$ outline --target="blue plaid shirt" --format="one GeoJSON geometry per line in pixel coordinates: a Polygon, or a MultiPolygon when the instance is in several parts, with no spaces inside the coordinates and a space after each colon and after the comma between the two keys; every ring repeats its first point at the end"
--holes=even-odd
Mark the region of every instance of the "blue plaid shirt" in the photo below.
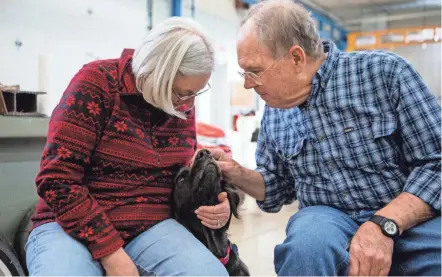
{"type": "Polygon", "coordinates": [[[259,135],[256,155],[257,169],[264,177],[266,188],[265,201],[258,201],[259,208],[268,212],[278,212],[284,204],[289,204],[298,198],[300,208],[315,205],[325,205],[346,211],[366,209],[375,210],[382,208],[402,192],[408,192],[422,199],[437,211],[441,210],[441,107],[420,76],[407,61],[394,54],[380,51],[346,53],[340,51],[330,42],[324,42],[324,49],[328,56],[313,79],[311,97],[301,106],[289,109],[265,108],[259,135]]]}

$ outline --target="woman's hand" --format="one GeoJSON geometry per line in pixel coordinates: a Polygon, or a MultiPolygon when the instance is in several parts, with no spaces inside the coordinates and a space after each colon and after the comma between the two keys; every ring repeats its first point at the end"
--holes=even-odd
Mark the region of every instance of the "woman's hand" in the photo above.
{"type": "Polygon", "coordinates": [[[209,228],[213,229],[217,229],[221,228],[226,225],[230,217],[231,212],[230,209],[230,204],[228,200],[227,193],[223,192],[218,195],[218,199],[220,204],[213,206],[202,206],[195,211],[197,217],[201,220],[203,225],[209,228]]]}
{"type": "Polygon", "coordinates": [[[109,255],[102,258],[101,262],[106,272],[106,276],[139,276],[139,274],[136,266],[132,260],[126,252],[121,248],[113,253],[109,255]]]}

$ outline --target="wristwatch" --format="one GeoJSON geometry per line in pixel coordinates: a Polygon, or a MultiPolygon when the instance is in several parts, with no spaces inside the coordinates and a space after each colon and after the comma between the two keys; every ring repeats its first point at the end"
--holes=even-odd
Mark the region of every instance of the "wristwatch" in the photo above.
{"type": "Polygon", "coordinates": [[[399,227],[397,223],[393,220],[379,215],[375,215],[368,221],[370,221],[380,226],[381,229],[384,235],[393,239],[394,240],[398,238],[399,236],[399,227]]]}

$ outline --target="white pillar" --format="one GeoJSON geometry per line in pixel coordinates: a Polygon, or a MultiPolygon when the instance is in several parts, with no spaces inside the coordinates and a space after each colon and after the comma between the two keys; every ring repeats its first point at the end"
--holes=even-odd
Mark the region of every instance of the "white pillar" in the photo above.
{"type": "Polygon", "coordinates": [[[53,105],[51,102],[50,85],[50,68],[51,60],[50,56],[43,54],[39,54],[37,63],[38,69],[38,91],[42,91],[47,93],[44,95],[37,95],[37,112],[44,114],[48,116],[52,113],[53,105]]]}
{"type": "Polygon", "coordinates": [[[214,71],[212,79],[212,87],[210,103],[210,110],[211,124],[221,128],[225,131],[232,128],[232,120],[230,99],[231,91],[228,80],[228,67],[226,62],[221,64],[217,64],[214,71]]]}
{"type": "Polygon", "coordinates": [[[232,128],[232,120],[230,99],[231,89],[228,80],[228,63],[221,59],[217,59],[216,65],[210,80],[211,88],[210,92],[205,93],[197,97],[196,102],[196,120],[216,126],[226,131],[232,128]]]}

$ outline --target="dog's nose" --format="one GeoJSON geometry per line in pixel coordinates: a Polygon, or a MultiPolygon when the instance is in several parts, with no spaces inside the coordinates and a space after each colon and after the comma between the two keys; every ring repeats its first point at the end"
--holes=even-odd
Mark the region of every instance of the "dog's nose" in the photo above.
{"type": "Polygon", "coordinates": [[[203,149],[199,151],[197,155],[197,159],[201,159],[206,157],[210,157],[211,155],[210,151],[207,150],[207,149],[203,149]]]}

